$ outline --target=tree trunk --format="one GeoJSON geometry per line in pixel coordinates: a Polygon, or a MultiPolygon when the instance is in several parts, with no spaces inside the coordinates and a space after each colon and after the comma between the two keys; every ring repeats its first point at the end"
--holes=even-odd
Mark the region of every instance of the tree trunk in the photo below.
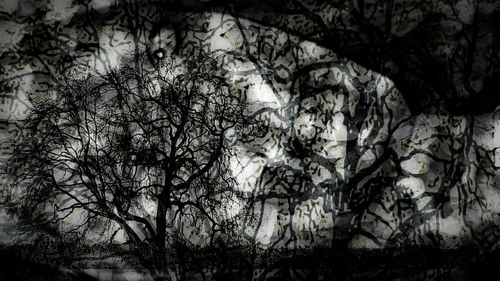
{"type": "Polygon", "coordinates": [[[166,273],[167,271],[166,245],[165,243],[166,231],[166,213],[167,209],[164,203],[160,199],[157,206],[156,223],[156,237],[154,253],[155,268],[157,272],[154,277],[155,280],[168,280],[166,273]]]}

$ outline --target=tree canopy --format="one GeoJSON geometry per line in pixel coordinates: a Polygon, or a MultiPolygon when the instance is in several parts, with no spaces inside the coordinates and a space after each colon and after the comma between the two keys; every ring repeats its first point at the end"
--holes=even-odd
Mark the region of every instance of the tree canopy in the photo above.
{"type": "Polygon", "coordinates": [[[72,224],[61,226],[66,233],[81,234],[97,221],[112,223],[110,229],[125,231],[127,241],[136,245],[149,244],[161,264],[165,262],[166,246],[183,239],[204,239],[211,244],[214,233],[231,231],[231,214],[237,195],[233,190],[234,180],[228,166],[232,144],[248,123],[247,112],[241,92],[231,86],[217,68],[217,60],[197,49],[189,57],[150,62],[145,54],[137,54],[132,65],[104,74],[89,74],[83,79],[69,79],[57,89],[56,95],[35,104],[20,127],[20,142],[15,143],[9,165],[15,179],[12,191],[16,209],[21,216],[29,221],[43,218],[53,223],[61,222],[71,216],[72,224]]]}

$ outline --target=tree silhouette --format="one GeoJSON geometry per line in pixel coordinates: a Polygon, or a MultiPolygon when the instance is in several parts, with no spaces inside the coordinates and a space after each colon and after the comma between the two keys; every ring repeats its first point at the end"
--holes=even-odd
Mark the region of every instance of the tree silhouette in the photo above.
{"type": "Polygon", "coordinates": [[[115,231],[123,230],[132,246],[150,249],[150,252],[139,256],[159,280],[163,278],[167,260],[166,245],[175,241],[189,241],[188,233],[212,243],[215,233],[229,231],[231,227],[226,215],[231,209],[233,180],[227,162],[237,132],[241,132],[246,121],[246,111],[240,92],[231,87],[217,71],[217,60],[199,50],[193,50],[190,56],[181,59],[173,56],[166,60],[150,61],[151,57],[137,53],[132,64],[102,75],[90,75],[80,80],[70,79],[58,89],[57,96],[37,103],[20,127],[20,140],[13,144],[13,153],[8,163],[12,175],[15,179],[12,192],[21,196],[12,196],[17,213],[25,220],[39,220],[54,224],[68,218],[75,218],[71,228],[61,227],[62,231],[81,233],[94,222],[111,223],[118,226],[115,231]]]}
{"type": "MultiPolygon", "coordinates": [[[[49,217],[54,224],[43,231],[74,239],[108,227],[109,237],[119,237],[124,230],[147,266],[163,269],[167,250],[182,254],[188,241],[222,241],[216,236],[238,224],[237,238],[253,247],[251,255],[240,247],[240,253],[251,259],[253,269],[263,265],[273,274],[271,263],[257,261],[260,257],[271,256],[285,248],[301,247],[406,249],[414,246],[457,247],[474,244],[487,252],[498,247],[500,202],[498,136],[498,97],[494,91],[499,69],[498,5],[493,1],[440,0],[402,1],[345,0],[328,3],[314,0],[242,0],[226,5],[219,1],[149,1],[123,0],[110,2],[80,1],[60,10],[51,1],[23,11],[24,2],[1,14],[0,88],[3,92],[0,126],[9,128],[31,103],[36,105],[18,138],[25,143],[16,145],[17,159],[7,166],[18,173],[10,191],[11,203],[31,226],[44,226],[49,217]],[[199,99],[187,99],[194,84],[196,91],[214,93],[214,97],[242,91],[252,105],[251,117],[260,125],[259,131],[235,143],[239,150],[234,171],[241,170],[234,185],[223,160],[231,156],[232,132],[240,132],[241,122],[225,131],[228,140],[217,155],[216,114],[199,99]],[[55,180],[82,202],[77,202],[52,186],[50,177],[34,176],[35,168],[54,173],[55,180]],[[179,136],[173,167],[168,159],[179,125],[188,137],[179,136]],[[229,213],[237,192],[245,195],[245,207],[229,213]],[[165,212],[165,240],[158,233],[158,209],[165,212]],[[240,216],[240,220],[223,221],[214,206],[227,206],[227,217],[240,216]],[[212,156],[219,155],[212,168],[197,176],[212,156]],[[184,126],[182,105],[192,103],[184,126]],[[195,48],[218,54],[216,58],[191,51],[195,48]],[[230,75],[231,85],[224,83],[223,75],[230,75]],[[150,54],[133,57],[144,49],[150,54]],[[86,208],[106,214],[90,213],[86,208]],[[45,147],[54,152],[47,156],[45,147]]],[[[211,262],[222,260],[232,263],[223,244],[211,253],[211,262]]],[[[191,256],[178,254],[179,262],[191,256]]]]}

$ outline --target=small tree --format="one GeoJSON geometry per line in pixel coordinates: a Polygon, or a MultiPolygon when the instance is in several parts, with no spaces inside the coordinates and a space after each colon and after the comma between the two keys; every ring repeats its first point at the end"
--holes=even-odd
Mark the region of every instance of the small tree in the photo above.
{"type": "Polygon", "coordinates": [[[69,231],[82,234],[94,222],[101,226],[106,222],[124,231],[131,246],[143,253],[139,257],[160,281],[165,275],[168,243],[186,239],[182,224],[188,224],[198,237],[205,232],[211,242],[215,233],[229,230],[231,223],[223,219],[224,209],[233,198],[233,181],[227,161],[231,153],[231,139],[246,125],[245,108],[241,94],[226,82],[218,67],[217,60],[202,51],[196,50],[183,59],[172,56],[153,62],[145,55],[137,54],[130,65],[103,75],[89,75],[84,79],[76,80],[67,78],[55,97],[35,104],[22,124],[18,141],[12,141],[13,153],[7,164],[13,183],[10,197],[17,214],[25,220],[43,217],[44,222],[58,224],[69,217],[73,219],[72,228],[61,227],[61,231],[69,231]]]}

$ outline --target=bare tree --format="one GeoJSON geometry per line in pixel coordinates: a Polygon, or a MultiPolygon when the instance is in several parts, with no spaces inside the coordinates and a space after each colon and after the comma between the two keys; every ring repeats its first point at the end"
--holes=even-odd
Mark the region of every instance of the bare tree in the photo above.
{"type": "Polygon", "coordinates": [[[148,253],[139,256],[152,271],[157,279],[165,278],[168,242],[186,239],[181,224],[186,223],[199,236],[208,235],[211,242],[215,233],[228,231],[231,225],[224,218],[225,208],[235,196],[232,191],[233,183],[227,160],[231,152],[231,138],[245,126],[245,109],[240,93],[227,83],[222,75],[217,75],[217,60],[195,49],[190,55],[183,59],[171,58],[151,62],[146,55],[137,55],[133,64],[103,75],[89,75],[83,80],[69,80],[59,89],[57,97],[38,102],[21,125],[19,141],[15,142],[13,154],[7,163],[14,180],[11,198],[19,215],[28,220],[40,215],[49,223],[56,223],[81,215],[85,218],[72,223],[73,228],[62,228],[73,233],[81,233],[92,221],[109,222],[119,226],[116,230],[123,230],[132,246],[151,249],[148,253]]]}

